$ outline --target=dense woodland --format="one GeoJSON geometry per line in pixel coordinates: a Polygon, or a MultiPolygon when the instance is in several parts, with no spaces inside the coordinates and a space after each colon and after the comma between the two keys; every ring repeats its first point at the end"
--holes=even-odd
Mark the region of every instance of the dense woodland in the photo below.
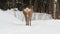
{"type": "Polygon", "coordinates": [[[40,13],[48,13],[48,14],[52,14],[52,16],[54,16],[55,18],[60,18],[60,15],[59,14],[60,14],[59,10],[60,11],[60,0],[57,0],[57,2],[54,2],[55,0],[0,0],[0,9],[4,10],[11,9],[11,8],[18,8],[18,10],[22,11],[22,10],[24,6],[27,6],[30,5],[33,6],[33,10],[34,10],[34,12],[40,12],[40,13]],[[56,4],[56,11],[54,12],[54,4],[56,4]],[[54,15],[55,15],[55,16],[54,15]],[[58,15],[58,16],[57,15],[58,15]],[[59,17],[58,17],[59,16],[59,17]]]}
{"type": "Polygon", "coordinates": [[[22,10],[22,7],[26,5],[32,5],[34,7],[34,11],[37,12],[48,12],[48,11],[49,9],[48,8],[50,7],[48,6],[52,7],[50,6],[51,2],[51,0],[0,0],[0,8],[3,10],[5,10],[13,8],[19,8],[17,9],[22,10]],[[47,9],[48,9],[47,11],[46,9],[47,9]],[[50,2],[50,3],[49,3],[49,2],[50,2]]]}
{"type": "Polygon", "coordinates": [[[19,10],[22,10],[22,8],[24,5],[32,5],[34,7],[34,10],[35,12],[48,12],[49,13],[50,10],[53,10],[48,8],[51,8],[52,6],[51,5],[52,5],[52,0],[0,0],[0,7],[3,10],[11,9],[11,8],[18,8],[19,10]],[[47,10],[48,9],[48,10],[47,10]]]}

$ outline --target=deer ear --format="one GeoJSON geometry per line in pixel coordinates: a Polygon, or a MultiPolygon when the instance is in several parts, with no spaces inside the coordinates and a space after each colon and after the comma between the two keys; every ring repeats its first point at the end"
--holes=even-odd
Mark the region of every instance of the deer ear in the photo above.
{"type": "Polygon", "coordinates": [[[27,11],[25,8],[24,11],[27,11]]]}

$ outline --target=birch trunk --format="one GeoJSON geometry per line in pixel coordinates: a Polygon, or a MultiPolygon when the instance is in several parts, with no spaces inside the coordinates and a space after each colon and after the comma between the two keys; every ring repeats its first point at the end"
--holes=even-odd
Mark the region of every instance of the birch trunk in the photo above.
{"type": "Polygon", "coordinates": [[[56,8],[57,4],[56,6],[57,0],[54,0],[54,7],[53,16],[55,20],[56,18],[56,8]]]}

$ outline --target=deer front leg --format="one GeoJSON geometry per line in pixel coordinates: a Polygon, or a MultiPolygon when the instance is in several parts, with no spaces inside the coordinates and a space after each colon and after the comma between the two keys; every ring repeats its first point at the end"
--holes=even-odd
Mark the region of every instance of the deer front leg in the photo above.
{"type": "Polygon", "coordinates": [[[31,26],[32,14],[31,12],[29,15],[29,25],[31,26]]]}
{"type": "Polygon", "coordinates": [[[30,16],[26,15],[26,25],[29,25],[29,17],[30,16]]]}
{"type": "Polygon", "coordinates": [[[27,16],[28,16],[26,12],[23,12],[23,13],[25,17],[26,25],[29,25],[29,20],[27,16]]]}
{"type": "Polygon", "coordinates": [[[31,16],[29,20],[29,24],[31,27],[31,16]]]}

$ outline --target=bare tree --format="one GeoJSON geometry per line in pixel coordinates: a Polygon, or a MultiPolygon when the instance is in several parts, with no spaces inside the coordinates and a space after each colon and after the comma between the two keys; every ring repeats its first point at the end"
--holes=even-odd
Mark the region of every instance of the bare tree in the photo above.
{"type": "Polygon", "coordinates": [[[14,15],[16,18],[16,8],[15,10],[16,6],[16,1],[14,0],[12,0],[13,3],[14,15]]]}
{"type": "Polygon", "coordinates": [[[38,7],[38,3],[37,0],[35,0],[34,3],[34,12],[36,12],[38,7]]]}
{"type": "Polygon", "coordinates": [[[53,16],[55,20],[56,18],[56,6],[57,0],[54,0],[54,7],[53,16]]]}

